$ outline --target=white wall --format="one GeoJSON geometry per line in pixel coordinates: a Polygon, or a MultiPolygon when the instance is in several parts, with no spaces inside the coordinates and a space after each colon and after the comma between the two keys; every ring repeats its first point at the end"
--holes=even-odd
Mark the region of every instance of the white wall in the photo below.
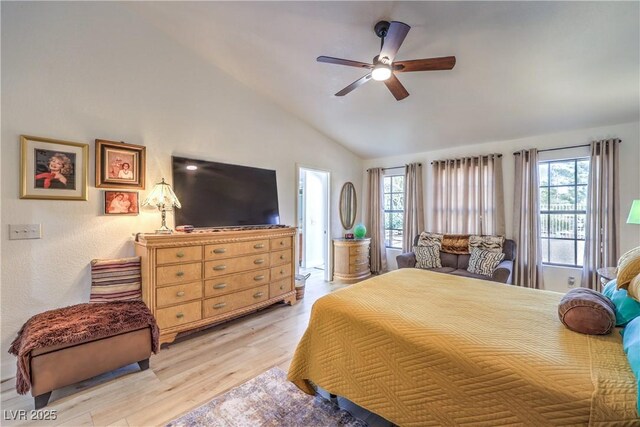
{"type": "MultiPolygon", "coordinates": [[[[513,216],[514,180],[515,168],[513,152],[517,150],[536,147],[540,149],[570,146],[589,143],[594,140],[617,137],[623,141],[620,147],[620,176],[621,180],[620,197],[620,249],[622,253],[640,244],[640,226],[625,223],[633,199],[640,199],[640,134],[638,122],[629,123],[536,136],[512,140],[475,144],[443,150],[427,151],[416,154],[365,160],[364,165],[365,169],[372,167],[394,167],[413,162],[423,162],[425,198],[425,226],[429,231],[433,226],[433,217],[432,213],[433,201],[431,189],[432,183],[432,169],[430,163],[435,160],[493,153],[502,153],[503,166],[506,231],[507,238],[512,238],[513,216]]],[[[570,276],[575,277],[577,287],[580,283],[580,270],[572,268],[553,267],[549,266],[544,271],[545,288],[562,292],[568,290],[567,281],[570,276]]],[[[570,157],[574,155],[588,155],[588,151],[577,150],[541,153],[544,159],[570,157]]],[[[397,268],[395,257],[402,251],[394,250],[386,250],[390,268],[397,268]]]]}
{"type": "Polygon", "coordinates": [[[351,180],[361,195],[362,161],[357,156],[255,93],[185,48],[118,3],[2,3],[2,124],[1,267],[1,337],[2,379],[15,373],[15,358],[7,355],[8,346],[23,323],[32,315],[50,309],[87,301],[90,287],[89,263],[91,259],[133,255],[132,233],[150,232],[159,226],[159,214],[152,210],[133,217],[102,216],[102,191],[94,188],[94,138],[122,141],[147,146],[147,190],[139,192],[142,199],[161,177],[171,178],[171,154],[277,170],[280,212],[282,224],[295,224],[295,204],[297,200],[296,163],[331,171],[331,233],[335,238],[343,235],[337,208],[341,185],[351,180]],[[19,200],[20,133],[85,143],[90,145],[89,201],[19,200]],[[8,224],[40,223],[44,232],[41,240],[8,241],[8,224]]]}

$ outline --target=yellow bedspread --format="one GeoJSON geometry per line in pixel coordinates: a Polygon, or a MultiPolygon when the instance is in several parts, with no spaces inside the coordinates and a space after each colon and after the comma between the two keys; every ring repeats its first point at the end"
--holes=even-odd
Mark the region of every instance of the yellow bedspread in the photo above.
{"type": "Polygon", "coordinates": [[[590,336],[568,331],[557,318],[557,306],[562,294],[523,288],[415,269],[403,269],[372,278],[321,298],[314,305],[308,327],[297,348],[287,378],[307,393],[313,394],[309,380],[330,392],[344,397],[400,426],[499,425],[640,425],[636,405],[636,382],[623,351],[619,331],[606,336],[590,336]]]}

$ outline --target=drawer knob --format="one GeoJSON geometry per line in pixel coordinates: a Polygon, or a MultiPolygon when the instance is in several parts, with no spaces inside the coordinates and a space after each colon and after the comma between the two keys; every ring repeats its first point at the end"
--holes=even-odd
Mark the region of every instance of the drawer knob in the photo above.
{"type": "Polygon", "coordinates": [[[184,291],[180,291],[176,293],[177,297],[181,297],[185,295],[185,292],[184,291]]]}
{"type": "Polygon", "coordinates": [[[284,241],[280,241],[280,245],[283,246],[284,246],[285,242],[284,244],[284,241]]]}
{"type": "Polygon", "coordinates": [[[183,258],[185,256],[184,252],[181,251],[179,252],[175,255],[179,258],[183,258]]]}
{"type": "Polygon", "coordinates": [[[219,271],[224,270],[226,269],[226,265],[218,265],[213,267],[213,270],[219,271]]]}
{"type": "Polygon", "coordinates": [[[280,272],[281,275],[284,274],[284,270],[281,269],[280,272]]]}
{"type": "Polygon", "coordinates": [[[253,246],[255,249],[259,249],[264,248],[264,244],[260,243],[258,244],[256,244],[253,246]]]}
{"type": "Polygon", "coordinates": [[[285,258],[283,254],[281,254],[279,258],[282,260],[286,259],[285,258]]]}
{"type": "Polygon", "coordinates": [[[254,277],[255,282],[256,281],[260,281],[264,279],[266,277],[263,275],[258,275],[254,277]]]}
{"type": "Polygon", "coordinates": [[[186,274],[182,271],[178,271],[177,273],[176,271],[176,276],[179,277],[185,276],[183,275],[186,274]]]}
{"type": "Polygon", "coordinates": [[[178,318],[179,319],[184,317],[184,314],[181,312],[180,312],[176,314],[176,318],[178,318]]]}
{"type": "Polygon", "coordinates": [[[262,264],[264,263],[264,259],[256,259],[255,261],[254,259],[254,264],[262,264]]]}
{"type": "Polygon", "coordinates": [[[226,252],[226,249],[224,248],[219,248],[215,249],[211,252],[217,254],[221,254],[226,252]]]}
{"type": "Polygon", "coordinates": [[[262,297],[264,294],[264,292],[260,292],[262,291],[256,293],[252,296],[257,299],[258,298],[262,297]]]}
{"type": "Polygon", "coordinates": [[[222,302],[220,303],[216,303],[218,304],[213,305],[213,309],[220,309],[226,306],[226,303],[222,302]]]}
{"type": "Polygon", "coordinates": [[[282,285],[280,285],[279,289],[282,290],[284,289],[284,286],[282,285]]]}
{"type": "Polygon", "coordinates": [[[223,289],[227,287],[226,283],[219,283],[221,284],[217,284],[212,287],[215,289],[223,289]]]}

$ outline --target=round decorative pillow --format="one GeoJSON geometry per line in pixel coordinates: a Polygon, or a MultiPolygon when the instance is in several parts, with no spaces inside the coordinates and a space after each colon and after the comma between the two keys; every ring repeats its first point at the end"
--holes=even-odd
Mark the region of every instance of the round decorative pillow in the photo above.
{"type": "Polygon", "coordinates": [[[639,302],[640,302],[640,274],[638,274],[630,283],[627,289],[628,295],[632,298],[639,302]]]}
{"type": "Polygon", "coordinates": [[[558,314],[561,321],[567,328],[573,331],[585,334],[594,335],[602,335],[610,333],[616,324],[615,307],[611,301],[598,292],[587,288],[577,288],[569,291],[561,300],[558,309],[558,314]]]}
{"type": "Polygon", "coordinates": [[[617,288],[619,289],[623,288],[626,289],[633,278],[640,273],[640,246],[630,250],[621,256],[618,262],[617,271],[617,288]]]}

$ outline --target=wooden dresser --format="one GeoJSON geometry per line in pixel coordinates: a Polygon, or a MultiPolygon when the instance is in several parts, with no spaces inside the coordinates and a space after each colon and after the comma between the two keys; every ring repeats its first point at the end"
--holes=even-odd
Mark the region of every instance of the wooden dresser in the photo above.
{"type": "Polygon", "coordinates": [[[142,268],[142,298],[156,318],[160,329],[160,343],[171,343],[179,333],[194,330],[246,314],[280,301],[295,303],[294,274],[294,245],[295,227],[248,230],[226,230],[165,235],[157,234],[139,234],[135,246],[136,255],[141,256],[142,268]]]}
{"type": "Polygon", "coordinates": [[[360,280],[371,276],[369,260],[370,240],[368,237],[363,239],[333,239],[333,246],[334,267],[333,276],[333,280],[351,281],[360,280]]]}

